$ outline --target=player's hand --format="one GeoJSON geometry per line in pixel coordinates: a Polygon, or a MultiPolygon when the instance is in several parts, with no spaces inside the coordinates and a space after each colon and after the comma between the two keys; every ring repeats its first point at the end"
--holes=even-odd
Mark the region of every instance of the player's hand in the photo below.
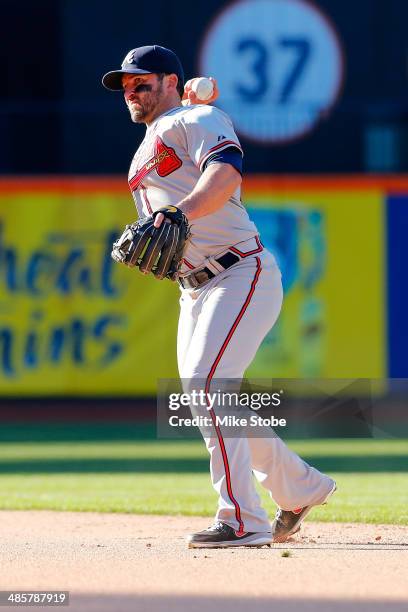
{"type": "Polygon", "coordinates": [[[213,84],[214,91],[212,96],[206,100],[200,100],[191,88],[192,84],[196,77],[187,81],[184,88],[184,93],[182,99],[182,104],[185,106],[196,104],[208,104],[214,102],[219,96],[219,91],[218,87],[217,82],[213,77],[209,77],[213,84]]]}

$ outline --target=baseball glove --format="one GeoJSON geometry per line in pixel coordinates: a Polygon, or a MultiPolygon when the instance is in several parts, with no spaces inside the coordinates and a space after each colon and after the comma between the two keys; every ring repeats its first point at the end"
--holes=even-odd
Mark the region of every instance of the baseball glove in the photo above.
{"type": "Polygon", "coordinates": [[[112,258],[116,261],[124,264],[131,268],[138,266],[141,272],[145,274],[152,273],[159,281],[166,277],[172,280],[176,280],[185,244],[189,235],[189,228],[187,218],[176,206],[165,206],[154,212],[151,216],[126,226],[124,231],[118,240],[113,243],[112,258]],[[154,221],[157,213],[162,213],[166,217],[159,228],[154,228],[154,221]]]}

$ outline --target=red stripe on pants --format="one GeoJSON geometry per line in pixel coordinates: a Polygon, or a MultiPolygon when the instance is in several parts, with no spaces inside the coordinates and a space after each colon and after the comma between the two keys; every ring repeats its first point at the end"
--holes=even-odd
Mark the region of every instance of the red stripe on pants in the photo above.
{"type": "MultiPolygon", "coordinates": [[[[205,391],[206,397],[209,392],[211,381],[214,375],[216,369],[234,333],[246,310],[254,293],[259,277],[261,270],[261,264],[260,259],[256,257],[257,268],[254,277],[252,281],[250,290],[244,303],[240,311],[228,333],[226,338],[212,366],[206,381],[205,391]]],[[[244,524],[241,515],[241,510],[239,504],[233,495],[228,458],[222,434],[219,425],[216,424],[216,417],[212,408],[209,410],[216,432],[220,447],[224,465],[228,495],[235,508],[235,514],[238,524],[238,535],[244,534],[244,524]]]]}

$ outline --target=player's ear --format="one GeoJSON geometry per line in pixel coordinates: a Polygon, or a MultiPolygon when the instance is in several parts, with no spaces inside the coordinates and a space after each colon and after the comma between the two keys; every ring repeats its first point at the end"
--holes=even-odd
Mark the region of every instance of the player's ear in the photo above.
{"type": "Polygon", "coordinates": [[[178,80],[178,76],[175,74],[167,74],[166,77],[167,83],[167,87],[169,92],[176,92],[177,90],[178,80]]]}

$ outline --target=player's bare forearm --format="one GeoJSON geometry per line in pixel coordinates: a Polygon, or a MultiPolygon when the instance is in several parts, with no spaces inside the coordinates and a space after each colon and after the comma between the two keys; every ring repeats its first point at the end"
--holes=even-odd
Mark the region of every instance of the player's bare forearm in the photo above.
{"type": "MultiPolygon", "coordinates": [[[[231,164],[219,162],[210,164],[205,170],[196,184],[192,192],[187,196],[178,204],[178,208],[185,214],[189,221],[214,213],[223,206],[230,198],[241,184],[242,178],[239,172],[231,164]]],[[[156,217],[154,225],[159,228],[165,217],[160,212],[156,217]]]]}
{"type": "Polygon", "coordinates": [[[190,221],[210,214],[215,212],[227,202],[241,184],[242,178],[239,172],[231,165],[227,163],[213,163],[208,166],[201,176],[192,192],[179,203],[179,207],[190,221]]]}

